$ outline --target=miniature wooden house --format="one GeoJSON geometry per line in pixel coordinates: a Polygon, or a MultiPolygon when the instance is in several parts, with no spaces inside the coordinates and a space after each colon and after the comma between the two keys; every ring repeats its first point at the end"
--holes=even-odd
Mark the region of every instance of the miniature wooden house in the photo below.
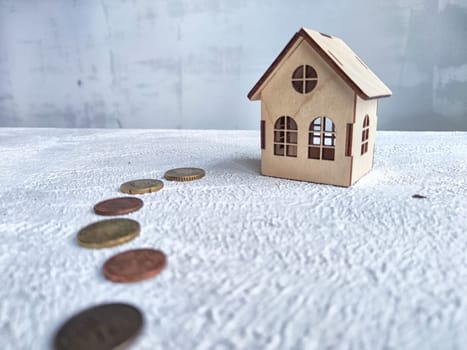
{"type": "Polygon", "coordinates": [[[263,175],[343,186],[351,186],[372,168],[377,118],[377,99],[392,95],[390,90],[342,40],[333,36],[302,28],[294,36],[269,68],[248,94],[249,100],[261,100],[261,171],[263,175]]]}

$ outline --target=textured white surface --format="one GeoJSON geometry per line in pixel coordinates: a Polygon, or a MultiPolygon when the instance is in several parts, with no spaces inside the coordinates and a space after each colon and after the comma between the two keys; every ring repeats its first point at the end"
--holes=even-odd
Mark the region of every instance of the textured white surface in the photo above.
{"type": "Polygon", "coordinates": [[[378,134],[374,170],[350,189],[259,176],[259,141],[256,132],[21,129],[0,129],[0,349],[49,349],[56,328],[76,312],[99,302],[122,301],[138,305],[145,313],[146,327],[133,348],[138,349],[459,349],[467,348],[467,133],[408,133],[382,132],[378,134]],[[198,166],[207,169],[207,178],[191,183],[165,183],[165,188],[157,193],[141,196],[146,205],[139,211],[128,216],[141,222],[142,234],[129,244],[105,250],[88,250],[78,246],[74,239],[80,228],[101,218],[92,213],[93,203],[120,195],[118,188],[123,181],[146,177],[161,178],[165,170],[181,166],[198,166]],[[152,247],[164,250],[168,254],[169,267],[156,278],[137,284],[113,284],[102,277],[100,269],[106,259],[118,252],[136,247],[152,247]],[[428,199],[412,199],[414,193],[426,195],[428,199]]]}

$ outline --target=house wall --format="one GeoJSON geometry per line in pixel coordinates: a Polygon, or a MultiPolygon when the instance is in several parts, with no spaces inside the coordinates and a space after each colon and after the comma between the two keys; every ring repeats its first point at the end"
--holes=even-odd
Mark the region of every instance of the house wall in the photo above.
{"type": "Polygon", "coordinates": [[[363,100],[357,94],[356,98],[355,121],[353,128],[352,153],[353,158],[352,165],[352,184],[359,180],[364,175],[372,169],[373,165],[376,130],[377,126],[377,100],[363,100]],[[365,154],[361,155],[362,135],[364,117],[368,114],[370,119],[368,146],[368,150],[365,154]]]}
{"type": "Polygon", "coordinates": [[[345,156],[346,136],[346,124],[352,122],[354,109],[354,92],[305,41],[301,41],[290,51],[288,56],[284,58],[274,73],[265,84],[261,94],[261,114],[266,126],[266,147],[262,152],[262,173],[266,175],[345,186],[350,184],[351,157],[345,156]],[[308,146],[309,126],[313,119],[319,116],[328,116],[334,121],[336,131],[335,161],[308,159],[308,146]],[[275,120],[282,116],[290,116],[294,118],[298,126],[298,157],[274,156],[274,137],[273,133],[275,120]],[[318,85],[309,94],[301,94],[295,91],[291,83],[291,75],[297,67],[306,63],[314,67],[318,75],[318,85]]]}

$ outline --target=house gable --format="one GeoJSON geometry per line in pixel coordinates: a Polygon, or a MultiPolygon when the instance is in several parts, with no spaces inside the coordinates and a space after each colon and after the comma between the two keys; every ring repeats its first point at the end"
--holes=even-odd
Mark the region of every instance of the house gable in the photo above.
{"type": "Polygon", "coordinates": [[[301,40],[305,40],[336,72],[362,99],[370,99],[390,96],[392,94],[390,90],[365,64],[341,39],[311,30],[302,28],[299,32],[296,33],[273,63],[263,75],[248,94],[249,100],[257,100],[261,98],[261,92],[265,84],[279,67],[282,61],[287,57],[289,53],[297,44],[301,40]]]}
{"type": "Polygon", "coordinates": [[[307,132],[311,121],[315,118],[321,116],[330,117],[339,128],[345,123],[352,123],[355,93],[348,85],[343,83],[339,76],[315,50],[303,40],[299,40],[293,49],[289,50],[287,58],[281,62],[278,68],[268,78],[261,89],[261,102],[267,113],[262,116],[267,122],[273,124],[279,116],[286,115],[295,118],[301,129],[307,132]],[[309,93],[300,93],[293,86],[293,73],[298,68],[307,66],[313,68],[317,75],[317,84],[309,93]]]}

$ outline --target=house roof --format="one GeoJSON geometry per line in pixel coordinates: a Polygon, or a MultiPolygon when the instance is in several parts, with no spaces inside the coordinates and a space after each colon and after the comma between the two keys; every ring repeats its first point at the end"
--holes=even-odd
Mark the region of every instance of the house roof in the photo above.
{"type": "Polygon", "coordinates": [[[305,40],[343,79],[358,94],[364,99],[371,99],[385,97],[392,95],[391,91],[345,43],[342,39],[315,31],[303,28],[296,33],[279,55],[248,94],[249,100],[256,100],[260,99],[260,93],[265,83],[269,78],[283,59],[301,38],[305,40]]]}

